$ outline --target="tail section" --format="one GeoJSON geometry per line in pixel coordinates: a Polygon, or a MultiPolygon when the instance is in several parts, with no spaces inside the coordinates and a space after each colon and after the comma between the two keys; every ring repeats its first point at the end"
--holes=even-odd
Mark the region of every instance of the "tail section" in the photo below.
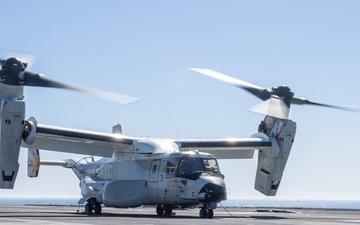
{"type": "MultiPolygon", "coordinates": [[[[108,181],[107,180],[97,176],[99,172],[104,166],[106,163],[104,162],[96,163],[93,157],[85,157],[78,161],[75,161],[71,159],[60,161],[40,161],[40,155],[38,149],[28,149],[28,177],[37,177],[39,174],[40,165],[55,166],[61,166],[67,168],[71,168],[80,181],[80,186],[83,197],[78,203],[81,204],[92,199],[96,199],[97,202],[102,202],[102,198],[103,192],[105,185],[108,181]],[[87,160],[90,159],[90,161],[87,160]]],[[[100,173],[104,175],[108,174],[105,172],[100,173]]],[[[103,171],[109,171],[107,169],[103,171]]]]}
{"type": "Polygon", "coordinates": [[[264,194],[268,196],[275,196],[280,184],[285,167],[288,159],[295,136],[296,130],[296,123],[290,120],[284,119],[280,119],[269,116],[266,116],[262,122],[259,127],[259,132],[264,133],[270,137],[278,146],[279,151],[274,154],[274,152],[269,153],[261,150],[258,153],[258,165],[256,175],[255,185],[255,189],[264,194]]]}

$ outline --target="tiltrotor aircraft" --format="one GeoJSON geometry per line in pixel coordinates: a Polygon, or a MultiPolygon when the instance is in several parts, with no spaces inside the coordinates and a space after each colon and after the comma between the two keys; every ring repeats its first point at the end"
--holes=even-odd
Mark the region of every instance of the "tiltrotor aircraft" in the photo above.
{"type": "Polygon", "coordinates": [[[258,153],[258,162],[255,183],[255,189],[268,196],[274,196],[278,190],[286,163],[295,137],[296,123],[288,118],[290,104],[310,104],[356,111],[357,109],[318,103],[302,98],[296,98],[289,88],[285,86],[270,89],[262,88],[211,70],[201,69],[192,70],[226,82],[246,90],[265,101],[266,106],[262,105],[255,107],[255,111],[265,113],[265,119],[261,121],[257,132],[249,138],[213,139],[169,139],[130,137],[122,134],[120,125],[113,127],[113,133],[103,133],[51,126],[38,123],[35,118],[25,119],[25,100],[23,94],[23,86],[31,86],[60,88],[80,91],[124,103],[131,103],[140,99],[67,84],[49,79],[43,75],[27,71],[27,64],[14,56],[1,61],[0,84],[1,111],[0,118],[0,188],[13,189],[19,167],[18,162],[20,147],[29,148],[28,176],[37,177],[40,164],[49,165],[58,165],[72,169],[80,181],[82,198],[78,203],[85,203],[85,214],[101,214],[102,206],[111,207],[135,207],[143,205],[156,205],[156,214],[161,215],[172,215],[173,208],[200,207],[200,218],[212,218],[218,203],[226,199],[226,189],[223,175],[217,159],[233,159],[252,158],[256,149],[258,153]],[[80,161],[68,160],[61,162],[40,162],[39,149],[103,157],[96,161],[86,158],[80,161]]]}

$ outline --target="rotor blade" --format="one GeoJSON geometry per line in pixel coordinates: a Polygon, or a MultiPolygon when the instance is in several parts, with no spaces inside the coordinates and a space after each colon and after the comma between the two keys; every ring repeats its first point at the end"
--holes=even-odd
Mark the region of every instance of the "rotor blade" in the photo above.
{"type": "Polygon", "coordinates": [[[301,98],[293,97],[292,100],[291,104],[304,105],[312,105],[326,107],[332,108],[339,109],[356,112],[360,112],[360,108],[356,107],[348,106],[343,106],[328,104],[320,103],[311,101],[305,98],[301,98]]]}
{"type": "Polygon", "coordinates": [[[263,100],[266,100],[270,98],[271,94],[271,90],[240,80],[221,73],[209,69],[193,68],[189,68],[194,71],[213,78],[230,84],[237,87],[244,89],[254,95],[263,100]]]}
{"type": "Polygon", "coordinates": [[[262,114],[272,116],[278,118],[284,119],[288,119],[289,112],[289,108],[281,99],[274,96],[271,97],[271,98],[261,103],[256,105],[249,110],[255,112],[262,114]]]}
{"type": "Polygon", "coordinates": [[[111,92],[106,91],[98,89],[82,86],[70,84],[46,78],[44,75],[34,73],[27,71],[25,73],[23,84],[25,86],[45,87],[52,88],[56,88],[72,90],[77,91],[95,96],[102,98],[121,104],[128,104],[137,102],[141,100],[141,99],[129,96],[111,92]]]}

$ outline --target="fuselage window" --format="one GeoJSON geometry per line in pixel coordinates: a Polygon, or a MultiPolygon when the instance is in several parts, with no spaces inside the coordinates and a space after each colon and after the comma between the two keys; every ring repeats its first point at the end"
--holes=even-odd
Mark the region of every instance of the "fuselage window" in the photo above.
{"type": "Polygon", "coordinates": [[[155,164],[152,169],[152,173],[155,174],[157,171],[157,165],[155,164]]]}

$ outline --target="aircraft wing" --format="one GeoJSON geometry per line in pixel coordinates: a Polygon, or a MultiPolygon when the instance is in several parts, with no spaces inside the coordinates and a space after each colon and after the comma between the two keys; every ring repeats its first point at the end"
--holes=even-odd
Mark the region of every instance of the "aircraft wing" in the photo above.
{"type": "Polygon", "coordinates": [[[264,150],[271,149],[273,144],[267,135],[259,135],[259,137],[243,138],[214,139],[205,139],[183,140],[177,140],[176,142],[179,146],[180,151],[197,150],[209,153],[213,155],[219,159],[234,159],[253,158],[254,150],[264,150]]]}
{"type": "Polygon", "coordinates": [[[21,147],[47,150],[71,153],[90,155],[104,157],[112,157],[114,151],[127,152],[133,151],[134,138],[133,138],[118,134],[111,134],[66,128],[52,126],[40,124],[37,124],[36,129],[36,138],[34,143],[30,145],[26,144],[23,140],[21,147]]]}
{"type": "MultiPolygon", "coordinates": [[[[41,124],[36,124],[36,138],[34,143],[30,145],[22,142],[21,147],[46,150],[95,156],[106,157],[112,157],[114,151],[122,152],[135,153],[134,146],[139,146],[142,142],[147,143],[147,140],[138,139],[118,134],[113,134],[96,132],[67,128],[53,126],[41,124]]],[[[250,138],[207,139],[189,139],[167,140],[178,146],[180,151],[198,150],[202,152],[210,153],[219,159],[230,159],[253,158],[254,150],[268,150],[272,148],[273,144],[268,136],[255,134],[250,138]]],[[[144,153],[154,152],[153,148],[149,150],[145,149],[144,153]]],[[[166,143],[160,140],[162,146],[166,143]]],[[[156,140],[152,140],[151,144],[156,140]]]]}

